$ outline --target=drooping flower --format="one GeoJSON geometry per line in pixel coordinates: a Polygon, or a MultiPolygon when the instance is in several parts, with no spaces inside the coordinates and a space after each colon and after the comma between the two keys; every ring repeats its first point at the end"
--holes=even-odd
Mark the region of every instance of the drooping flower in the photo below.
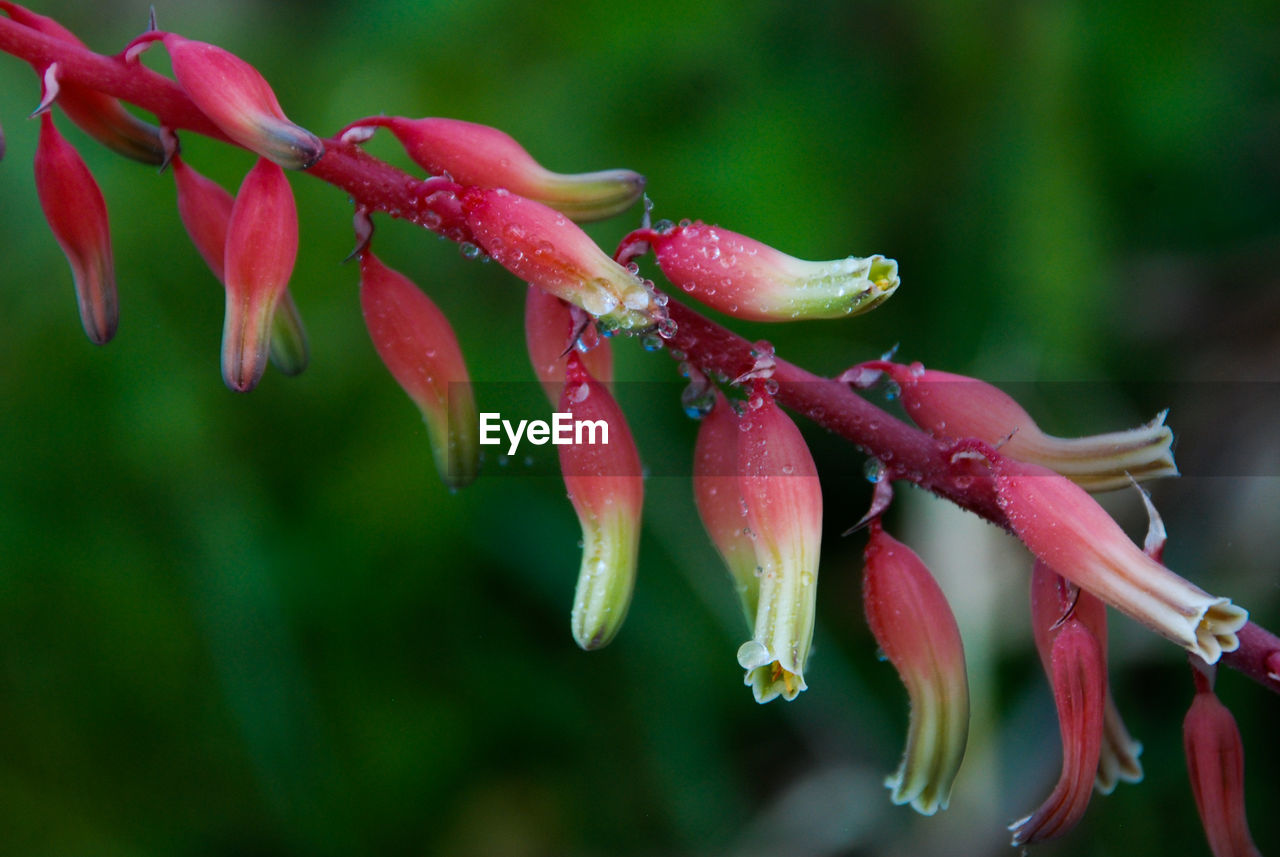
{"type": "Polygon", "coordinates": [[[1244,789],[1244,754],[1242,740],[1233,716],[1214,694],[1211,680],[1202,674],[1196,673],[1197,691],[1183,723],[1184,750],[1194,798],[1213,857],[1262,857],[1251,837],[1245,812],[1244,789]]]}
{"type": "Polygon", "coordinates": [[[737,659],[758,703],[768,702],[779,695],[790,701],[807,687],[803,675],[812,641],[821,538],[822,500],[820,485],[813,459],[797,427],[775,403],[763,380],[755,381],[741,421],[737,466],[741,494],[745,505],[760,581],[752,639],[740,646],[737,659]]]}
{"type": "MultiPolygon", "coordinates": [[[[59,81],[56,101],[72,122],[96,140],[121,155],[156,166],[164,162],[165,153],[159,128],[134,116],[116,99],[96,90],[67,81],[59,81]]],[[[86,48],[82,41],[56,20],[33,12],[15,3],[0,0],[0,8],[14,21],[53,38],[86,48]]],[[[44,74],[45,68],[33,63],[38,73],[44,74]]]]}
{"type": "Polygon", "coordinates": [[[904,365],[881,360],[860,364],[843,373],[840,379],[861,387],[873,382],[884,372],[899,387],[904,408],[917,425],[939,439],[956,440],[975,438],[998,448],[1002,455],[1053,469],[1090,491],[1103,491],[1126,487],[1132,479],[1143,480],[1178,475],[1171,449],[1173,434],[1164,423],[1167,411],[1156,416],[1150,423],[1130,430],[1077,438],[1060,438],[1043,433],[1029,414],[1011,397],[994,386],[973,378],[925,368],[920,364],[904,365]]]}
{"type": "Polygon", "coordinates": [[[576,351],[568,355],[565,384],[558,410],[569,415],[575,431],[574,442],[557,444],[563,478],[582,530],[583,552],[571,616],[573,638],[582,649],[591,650],[605,646],[617,635],[628,611],[634,586],[643,502],[643,480],[638,452],[623,413],[605,387],[590,375],[576,351]]]}
{"type": "Polygon", "coordinates": [[[163,42],[170,56],[175,77],[192,101],[228,138],[282,167],[290,169],[307,169],[323,157],[324,145],[318,137],[287,118],[269,84],[252,65],[218,46],[188,39],[173,33],[150,31],[136,38],[126,50],[126,57],[133,58],[151,42],[158,40],[163,42]]]}
{"type": "Polygon", "coordinates": [[[1143,553],[1087,492],[1064,477],[1036,465],[1004,460],[995,473],[997,499],[1015,533],[1037,557],[1064,577],[1209,663],[1215,663],[1223,651],[1233,651],[1239,644],[1236,633],[1247,623],[1248,613],[1223,597],[1215,597],[1184,579],[1143,553]]]}
{"type": "MultiPolygon", "coordinates": [[[[188,234],[201,256],[220,283],[225,283],[225,262],[227,229],[235,199],[219,184],[197,172],[176,154],[171,161],[177,192],[177,205],[180,217],[188,234]]],[[[285,375],[297,375],[305,369],[309,359],[309,351],[306,333],[298,308],[290,293],[286,289],[272,316],[269,352],[271,363],[285,375]]]]}
{"type": "Polygon", "coordinates": [[[697,222],[664,230],[645,230],[645,238],[651,245],[663,274],[675,285],[698,301],[737,318],[761,321],[787,321],[844,317],[867,312],[889,298],[899,286],[897,262],[878,255],[862,258],[853,257],[825,262],[811,262],[797,259],[746,236],[715,226],[697,222]]]}
{"type": "Polygon", "coordinates": [[[414,120],[402,117],[374,116],[350,124],[341,134],[344,141],[359,142],[369,137],[377,126],[388,128],[398,139],[412,160],[432,175],[445,175],[461,185],[505,189],[548,206],[579,222],[605,219],[628,209],[643,193],[645,178],[630,170],[619,169],[577,174],[560,174],[545,169],[511,136],[493,127],[454,119],[432,117],[414,120]]]}
{"type": "Polygon", "coordinates": [[[587,311],[606,329],[632,329],[653,326],[658,308],[645,282],[605,254],[585,232],[564,215],[544,205],[502,189],[468,188],[461,197],[468,225],[483,251],[519,278],[587,311]]]}
{"type": "Polygon", "coordinates": [[[963,649],[958,626],[942,591],[917,554],[884,532],[879,519],[872,519],[865,555],[863,601],[868,623],[879,646],[901,676],[910,698],[910,719],[905,751],[897,772],[886,779],[894,804],[908,804],[926,816],[948,806],[951,790],[964,756],[969,724],[969,695],[963,649]]]}
{"type": "Polygon", "coordinates": [[[613,375],[612,349],[608,340],[600,337],[585,312],[535,286],[530,286],[526,298],[525,320],[526,346],[535,372],[553,406],[559,403],[563,389],[569,351],[579,350],[580,358],[591,376],[607,385],[611,384],[613,375]],[[585,352],[578,349],[579,343],[588,348],[585,352]],[[575,313],[581,314],[581,319],[575,318],[575,313]]]}
{"type": "Polygon", "coordinates": [[[41,125],[34,165],[36,189],[47,221],[72,270],[82,326],[90,340],[96,344],[105,344],[114,336],[118,323],[118,304],[107,209],[102,193],[87,166],[76,151],[57,130],[49,112],[40,116],[41,125]]]}
{"type": "Polygon", "coordinates": [[[741,434],[738,416],[722,393],[716,390],[712,409],[701,419],[694,452],[693,487],[696,505],[702,524],[725,563],[742,607],[748,627],[754,629],[758,606],[760,583],[754,543],[748,523],[747,512],[738,477],[738,447],[741,434]]]}
{"type": "Polygon", "coordinates": [[[261,157],[245,178],[236,196],[227,227],[224,263],[226,302],[222,349],[222,368],[224,380],[231,389],[242,392],[252,389],[261,378],[267,361],[274,314],[287,288],[296,258],[298,242],[298,222],[295,202],[288,180],[278,165],[261,157]]]}
{"type": "Polygon", "coordinates": [[[477,411],[469,376],[458,341],[447,319],[430,298],[405,276],[386,267],[371,251],[365,250],[360,257],[361,278],[360,295],[365,322],[378,354],[389,371],[421,411],[428,431],[436,468],[446,484],[456,489],[473,482],[478,470],[479,443],[477,411]]]}
{"type": "Polygon", "coordinates": [[[1011,825],[1014,846],[1055,838],[1068,832],[1077,824],[1087,808],[1094,786],[1103,743],[1106,688],[1105,649],[1091,629],[1105,622],[1105,608],[1102,602],[1083,593],[1039,559],[1032,574],[1031,611],[1036,645],[1052,687],[1059,723],[1063,755],[1061,775],[1050,795],[1035,812],[1011,825]]]}

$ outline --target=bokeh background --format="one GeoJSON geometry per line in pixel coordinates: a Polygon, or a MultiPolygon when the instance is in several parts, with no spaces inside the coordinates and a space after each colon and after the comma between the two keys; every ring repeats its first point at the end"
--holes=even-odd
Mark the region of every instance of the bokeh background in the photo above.
{"type": "MultiPolygon", "coordinates": [[[[818,631],[806,694],[793,703],[754,704],[733,658],[746,632],[719,562],[699,529],[685,476],[696,425],[682,414],[674,361],[624,341],[616,348],[620,396],[650,467],[639,586],[621,638],[600,653],[578,652],[567,629],[579,534],[558,480],[521,461],[486,460],[484,478],[453,496],[435,478],[421,420],[376,360],[359,316],[347,201],[333,188],[294,174],[303,234],[293,290],[311,332],[312,364],[294,380],[271,372],[251,395],[228,393],[218,372],[222,295],[180,228],[170,177],[113,157],[61,122],[102,183],[112,216],[123,319],[115,342],[96,349],[80,333],[67,266],[40,216],[30,173],[38,85],[25,63],[0,55],[0,121],[9,139],[0,188],[0,854],[427,855],[510,857],[1009,854],[1004,825],[1034,809],[1058,775],[1057,725],[1026,626],[1027,555],[992,528],[907,489],[889,522],[929,560],[961,615],[975,700],[970,750],[949,811],[929,820],[890,804],[880,781],[899,761],[907,699],[865,628],[859,601],[861,537],[839,538],[870,497],[860,454],[807,425],[828,501],[818,631]]],[[[551,168],[572,171],[627,166],[647,174],[657,217],[707,219],[810,259],[879,252],[899,259],[904,285],[880,311],[849,321],[735,328],[826,374],[900,344],[901,357],[1005,383],[1057,434],[1134,426],[1170,406],[1184,477],[1153,488],[1170,530],[1169,565],[1279,626],[1280,394],[1280,17],[1273,2],[1032,2],[671,2],[178,2],[157,3],[161,26],[232,49],[262,69],[293,119],[324,135],[368,113],[451,116],[502,126],[551,168]]],[[[1035,850],[1050,855],[1207,854],[1185,779],[1179,724],[1192,691],[1181,652],[1118,618],[1112,624],[1113,685],[1132,732],[1145,743],[1146,782],[1098,799],[1071,838],[1035,850]]],[[[451,316],[489,411],[539,407],[521,342],[523,286],[405,223],[379,222],[378,253],[423,286],[451,316]]],[[[1277,699],[1232,673],[1219,682],[1244,731],[1252,828],[1263,852],[1279,851],[1277,699]]],[[[98,51],[115,52],[144,26],[147,2],[39,2],[98,51]]],[[[186,135],[188,161],[233,189],[251,162],[246,154],[186,135]]],[[[1146,526],[1136,496],[1122,491],[1107,503],[1136,535],[1146,526]]],[[[589,231],[607,248],[638,222],[639,209],[589,231]]],[[[371,150],[405,164],[386,140],[371,150]]]]}

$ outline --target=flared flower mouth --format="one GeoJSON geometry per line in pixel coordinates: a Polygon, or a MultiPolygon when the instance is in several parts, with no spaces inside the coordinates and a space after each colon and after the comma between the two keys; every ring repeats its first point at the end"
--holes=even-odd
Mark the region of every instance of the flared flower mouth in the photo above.
{"type": "Polygon", "coordinates": [[[1212,596],[1146,555],[1083,489],[1056,473],[1036,466],[1006,462],[995,478],[998,501],[1015,533],[1039,558],[1063,576],[1139,622],[1212,664],[1225,652],[1234,651],[1239,645],[1237,633],[1248,622],[1248,613],[1224,597],[1212,596]]]}

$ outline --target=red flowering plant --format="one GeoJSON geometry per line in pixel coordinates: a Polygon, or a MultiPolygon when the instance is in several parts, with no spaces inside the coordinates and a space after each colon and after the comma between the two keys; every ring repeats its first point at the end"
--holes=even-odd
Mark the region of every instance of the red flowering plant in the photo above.
{"type": "Polygon", "coordinates": [[[243,394],[258,385],[271,362],[287,376],[304,372],[311,351],[290,283],[308,225],[295,204],[294,185],[312,177],[343,191],[352,203],[359,305],[374,352],[424,417],[433,464],[450,490],[461,491],[495,465],[480,453],[487,442],[556,442],[565,492],[581,526],[581,556],[570,614],[572,638],[584,650],[600,649],[628,632],[624,621],[645,577],[643,435],[630,427],[615,377],[614,354],[635,342],[670,355],[684,380],[683,409],[699,422],[696,444],[664,454],[691,460],[694,504],[743,609],[735,661],[756,702],[799,705],[823,685],[819,586],[852,570],[831,566],[823,477],[795,418],[815,423],[865,455],[874,489],[862,521],[835,522],[864,543],[861,598],[868,631],[907,689],[910,723],[899,769],[885,779],[891,801],[934,816],[965,792],[970,724],[991,719],[971,693],[962,605],[953,605],[920,556],[887,532],[895,484],[919,487],[1011,534],[1024,545],[1031,601],[1028,624],[1047,678],[1061,736],[1061,776],[1036,809],[1010,826],[1014,846],[1064,836],[1084,818],[1091,796],[1142,779],[1141,745],[1130,735],[1108,671],[1107,607],[1186,651],[1194,667],[1184,739],[1194,798],[1213,855],[1257,854],[1244,811],[1244,746],[1231,715],[1214,693],[1213,673],[1232,671],[1280,693],[1280,640],[1230,597],[1195,583],[1196,571],[1163,564],[1164,531],[1145,491],[1152,524],[1146,544],[1137,545],[1094,497],[1177,474],[1166,412],[1138,426],[1077,439],[1044,433],[1014,397],[980,380],[881,356],[823,376],[730,329],[739,322],[798,323],[863,316],[911,286],[895,259],[871,252],[827,261],[804,261],[751,237],[704,221],[654,221],[646,198],[640,226],[607,251],[581,225],[639,209],[646,179],[630,169],[553,172],[504,131],[459,119],[376,116],[353,119],[327,135],[287,116],[266,77],[228,49],[151,26],[113,55],[96,54],[58,22],[5,0],[0,3],[0,48],[36,70],[35,200],[6,199],[6,209],[40,208],[69,263],[82,326],[92,342],[105,346],[118,331],[118,271],[130,261],[113,258],[107,204],[85,161],[58,127],[74,125],[109,150],[170,172],[176,185],[176,214],[225,295],[220,372],[227,387],[243,394]],[[525,300],[525,338],[532,370],[557,417],[550,425],[497,421],[466,360],[482,346],[457,334],[436,298],[457,284],[419,285],[393,268],[376,230],[393,218],[408,221],[511,273],[513,301],[525,300]],[[250,151],[255,157],[235,194],[200,173],[182,144],[199,136],[250,151]],[[412,167],[401,170],[365,151],[392,138],[412,167]],[[143,54],[165,51],[173,76],[149,69],[143,54]],[[878,404],[885,391],[901,402],[905,420],[878,404]],[[707,317],[704,307],[728,317],[728,326],[707,317]]]}

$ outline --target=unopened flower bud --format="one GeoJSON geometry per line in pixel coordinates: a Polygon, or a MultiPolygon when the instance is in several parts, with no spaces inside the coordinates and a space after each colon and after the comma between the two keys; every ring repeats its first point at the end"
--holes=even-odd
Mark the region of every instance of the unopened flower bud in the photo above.
{"type": "Polygon", "coordinates": [[[267,361],[274,314],[288,284],[296,258],[298,242],[298,223],[294,197],[284,172],[270,160],[259,159],[239,188],[228,223],[224,261],[226,301],[222,349],[222,368],[224,380],[231,389],[242,392],[252,389],[261,378],[267,361]]]}
{"type": "Polygon", "coordinates": [[[646,234],[663,274],[675,285],[700,302],[736,318],[761,321],[783,321],[836,318],[867,312],[889,298],[899,286],[897,262],[878,255],[862,258],[852,257],[823,263],[799,260],[746,236],[699,222],[660,231],[649,230],[646,234]]]}
{"type": "Polygon", "coordinates": [[[291,169],[305,169],[316,163],[324,154],[323,144],[317,136],[292,122],[286,117],[274,93],[262,75],[249,63],[215,45],[187,39],[172,33],[147,33],[135,40],[134,46],[156,39],[162,40],[170,56],[175,77],[195,105],[230,139],[280,166],[291,169]]]}
{"type": "Polygon", "coordinates": [[[484,252],[519,278],[584,309],[608,328],[632,329],[653,326],[658,308],[645,282],[606,255],[585,232],[564,215],[544,205],[502,189],[468,188],[461,197],[468,225],[484,252]]]}
{"type": "MultiPolygon", "coordinates": [[[[189,167],[181,157],[174,155],[171,164],[177,190],[177,203],[180,217],[193,243],[219,282],[225,282],[224,269],[227,229],[235,199],[220,185],[189,167]]],[[[287,290],[279,302],[272,318],[269,353],[272,364],[286,375],[296,375],[305,369],[309,359],[309,351],[305,329],[300,314],[291,294],[287,290]]]]}
{"type": "MultiPolygon", "coordinates": [[[[60,82],[56,101],[72,122],[96,140],[121,155],[156,166],[164,162],[165,153],[159,128],[134,116],[116,99],[98,91],[70,82],[60,82]]],[[[15,3],[0,0],[0,7],[14,21],[53,38],[85,48],[84,43],[69,30],[52,18],[37,14],[15,3]]],[[[43,71],[42,66],[33,63],[39,73],[43,71]]]]}
{"type": "Polygon", "coordinates": [[[969,697],[963,649],[957,623],[940,587],[915,552],[885,533],[878,519],[873,519],[865,554],[863,601],[868,623],[880,649],[894,666],[910,695],[910,719],[905,751],[897,772],[885,781],[895,805],[907,803],[926,816],[948,806],[951,790],[964,756],[969,725],[969,697]]]}
{"type": "Polygon", "coordinates": [[[751,687],[757,702],[765,703],[780,695],[790,701],[807,688],[803,674],[812,641],[822,523],[822,495],[815,465],[800,431],[766,391],[764,381],[756,381],[741,417],[737,467],[739,484],[755,549],[759,591],[752,639],[740,646],[737,660],[746,672],[744,683],[751,687]]]}
{"type": "Polygon", "coordinates": [[[478,417],[468,373],[458,341],[449,322],[431,299],[406,277],[382,264],[368,249],[361,254],[361,301],[365,322],[377,352],[390,372],[420,410],[426,423],[436,467],[443,481],[454,489],[470,484],[477,474],[479,452],[478,417]]]}
{"type": "Polygon", "coordinates": [[[432,175],[446,175],[459,184],[488,188],[502,188],[555,209],[576,221],[600,220],[624,211],[641,196],[645,183],[644,177],[632,171],[619,169],[578,174],[560,174],[545,169],[511,136],[493,127],[454,119],[432,117],[414,120],[402,117],[374,116],[352,123],[343,133],[344,138],[363,138],[376,127],[386,127],[396,136],[412,160],[432,175]]]}
{"type": "Polygon", "coordinates": [[[535,286],[530,286],[526,297],[525,324],[527,350],[535,372],[553,406],[558,405],[562,394],[569,352],[577,350],[584,365],[592,377],[607,385],[612,382],[613,366],[612,350],[609,341],[600,337],[584,312],[535,286]],[[575,313],[582,315],[581,321],[575,318],[575,313]],[[581,352],[579,344],[589,349],[581,352]]]}
{"type": "Polygon", "coordinates": [[[635,579],[643,500],[643,480],[638,452],[622,412],[603,384],[589,376],[577,352],[568,355],[566,382],[558,411],[570,414],[577,433],[573,443],[557,445],[564,482],[582,529],[583,552],[571,616],[572,633],[579,647],[589,651],[605,646],[617,635],[629,608],[635,579]]]}
{"type": "Polygon", "coordinates": [[[1050,795],[1035,812],[1011,825],[1014,846],[1055,838],[1068,832],[1077,824],[1087,808],[1093,790],[1103,742],[1106,689],[1105,648],[1090,628],[1105,620],[1105,609],[1100,601],[1089,598],[1039,560],[1032,575],[1031,598],[1033,630],[1038,651],[1051,684],[1058,717],[1063,754],[1061,775],[1050,795]]]}
{"type": "Polygon", "coordinates": [[[998,502],[1016,535],[1039,558],[1065,578],[1211,664],[1217,661],[1223,651],[1233,651],[1240,645],[1236,633],[1247,623],[1248,613],[1226,598],[1213,596],[1179,576],[1145,554],[1087,492],[1064,477],[1035,465],[1006,461],[996,471],[995,480],[998,502]]]}
{"type": "Polygon", "coordinates": [[[917,363],[909,366],[885,361],[874,361],[851,368],[840,379],[859,386],[885,372],[899,387],[904,408],[915,423],[939,439],[957,440],[976,438],[999,449],[1002,455],[1050,468],[1090,491],[1104,491],[1124,487],[1135,481],[1178,475],[1171,448],[1173,435],[1164,422],[1167,411],[1156,416],[1150,423],[1130,430],[1077,438],[1060,438],[1043,433],[1028,413],[1011,397],[993,385],[973,378],[925,368],[917,363]]]}
{"type": "Polygon", "coordinates": [[[701,419],[694,454],[693,487],[696,506],[703,525],[726,565],[738,596],[749,628],[754,629],[760,588],[754,543],[748,523],[746,506],[742,496],[737,470],[738,448],[740,436],[739,418],[724,396],[717,389],[713,408],[701,419]]]}
{"type": "Polygon", "coordinates": [[[118,322],[118,305],[107,209],[102,193],[87,166],[76,151],[55,128],[51,114],[45,113],[40,116],[41,125],[34,165],[36,188],[46,219],[72,270],[82,326],[90,340],[96,344],[106,344],[114,335],[118,322]]]}
{"type": "Polygon", "coordinates": [[[1246,816],[1244,794],[1244,750],[1239,730],[1231,713],[1218,699],[1207,682],[1202,681],[1183,723],[1184,749],[1195,802],[1213,857],[1262,857],[1252,839],[1246,816]]]}

